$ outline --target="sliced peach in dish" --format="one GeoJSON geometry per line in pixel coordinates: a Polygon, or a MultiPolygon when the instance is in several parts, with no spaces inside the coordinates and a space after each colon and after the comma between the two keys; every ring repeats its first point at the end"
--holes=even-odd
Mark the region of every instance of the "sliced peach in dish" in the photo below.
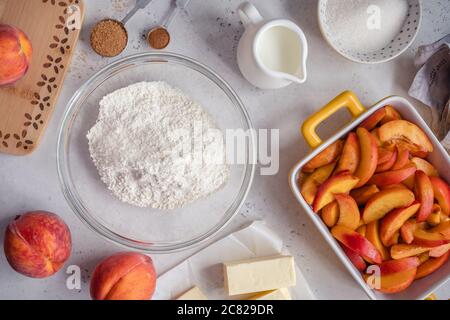
{"type": "Polygon", "coordinates": [[[354,230],[358,228],[360,221],[360,214],[358,206],[356,202],[352,197],[347,194],[335,194],[334,196],[339,207],[339,218],[337,224],[348,228],[354,230]]]}
{"type": "Polygon", "coordinates": [[[356,231],[361,235],[365,237],[366,236],[367,226],[368,225],[362,225],[358,227],[356,231]]]}
{"type": "Polygon", "coordinates": [[[375,172],[378,173],[387,171],[391,169],[396,161],[397,157],[397,151],[395,150],[391,159],[386,162],[379,164],[378,164],[375,172]]]}
{"type": "Polygon", "coordinates": [[[400,231],[397,231],[387,242],[386,247],[389,247],[393,245],[399,244],[400,240],[400,231]]]}
{"type": "Polygon", "coordinates": [[[386,111],[385,108],[382,108],[376,111],[370,116],[361,123],[359,127],[362,127],[370,131],[371,130],[375,128],[386,115],[386,111]]]}
{"type": "Polygon", "coordinates": [[[378,165],[382,164],[388,161],[393,157],[394,153],[395,150],[389,150],[383,147],[378,147],[378,165]]]}
{"type": "Polygon", "coordinates": [[[337,225],[332,228],[331,231],[332,234],[339,242],[365,259],[371,262],[378,264],[382,262],[382,258],[380,253],[372,243],[355,231],[345,227],[337,225]]]}
{"type": "Polygon", "coordinates": [[[324,207],[321,211],[321,217],[324,223],[330,228],[337,224],[337,222],[339,218],[339,209],[338,205],[336,201],[333,201],[324,207]]]}
{"type": "Polygon", "coordinates": [[[383,144],[380,139],[379,136],[379,128],[376,128],[371,131],[370,132],[376,143],[377,147],[381,147],[383,144]]]}
{"type": "Polygon", "coordinates": [[[394,209],[409,206],[414,202],[415,198],[414,193],[408,189],[404,188],[395,187],[380,191],[371,197],[365,206],[363,213],[363,219],[365,223],[369,223],[376,220],[383,218],[387,213],[394,209]]]}
{"type": "Polygon", "coordinates": [[[400,259],[404,258],[417,256],[425,252],[429,252],[431,248],[410,244],[396,244],[398,245],[393,245],[390,250],[391,257],[394,259],[400,259]]]}
{"type": "MultiPolygon", "coordinates": [[[[404,120],[393,120],[382,125],[379,129],[379,134],[380,140],[384,143],[400,141],[406,142],[408,144],[401,144],[402,146],[406,146],[410,145],[425,153],[431,153],[433,150],[433,146],[430,140],[423,130],[416,125],[408,121],[404,120]]],[[[411,151],[415,151],[408,148],[406,148],[411,151]]]]}
{"type": "Polygon", "coordinates": [[[426,222],[431,226],[436,226],[445,221],[444,219],[441,220],[442,216],[443,218],[444,216],[442,213],[440,206],[437,204],[433,204],[431,212],[429,216],[427,217],[426,222]]]}
{"type": "Polygon", "coordinates": [[[366,268],[366,263],[362,257],[350,249],[344,246],[342,246],[342,248],[345,253],[354,266],[360,271],[363,272],[366,268]]]}
{"type": "Polygon", "coordinates": [[[431,228],[431,230],[426,230],[421,228],[417,228],[414,232],[414,239],[412,243],[415,244],[423,246],[432,247],[436,247],[450,243],[450,237],[447,236],[441,232],[433,232],[431,228]]]}
{"type": "Polygon", "coordinates": [[[404,258],[396,260],[391,260],[385,261],[381,264],[379,266],[381,275],[388,275],[393,274],[404,271],[414,269],[418,267],[420,263],[419,259],[416,257],[407,257],[409,258],[404,258]]]}
{"type": "Polygon", "coordinates": [[[335,172],[338,173],[343,171],[347,171],[353,174],[355,171],[360,161],[360,148],[357,137],[355,133],[351,132],[349,134],[342,150],[342,153],[338,162],[335,172]]]}
{"type": "Polygon", "coordinates": [[[376,193],[380,191],[376,185],[367,185],[351,191],[350,194],[355,200],[359,206],[364,205],[365,205],[370,198],[371,197],[376,193]]]}
{"type": "Polygon", "coordinates": [[[416,169],[415,165],[411,164],[401,169],[388,171],[376,174],[372,176],[368,183],[377,185],[378,187],[401,183],[403,181],[415,173],[416,169]]]}
{"type": "Polygon", "coordinates": [[[443,235],[447,238],[450,238],[450,220],[448,220],[446,221],[441,223],[437,226],[430,229],[428,231],[436,233],[439,233],[443,235]]]}
{"type": "Polygon", "coordinates": [[[327,180],[331,175],[335,167],[335,163],[332,163],[321,167],[317,169],[312,173],[305,177],[301,183],[301,193],[306,202],[311,206],[317,193],[319,186],[327,180]]]}
{"type": "Polygon", "coordinates": [[[438,177],[430,177],[430,180],[433,187],[434,197],[437,201],[440,206],[442,211],[444,215],[449,216],[450,212],[450,187],[445,181],[438,177]]]}
{"type": "Polygon", "coordinates": [[[432,248],[429,252],[429,256],[435,258],[440,257],[445,254],[450,250],[450,243],[444,245],[432,248]]]}
{"type": "Polygon", "coordinates": [[[423,230],[426,226],[426,223],[417,223],[416,219],[410,219],[404,223],[400,228],[400,232],[402,239],[405,243],[410,244],[413,242],[414,238],[414,233],[417,228],[422,228],[423,230]]]}
{"type": "Polygon", "coordinates": [[[412,162],[416,165],[417,169],[423,171],[428,176],[439,176],[438,172],[434,166],[432,164],[425,160],[421,158],[417,157],[413,157],[411,160],[411,162],[412,162]]]}
{"type": "Polygon", "coordinates": [[[425,252],[417,256],[419,258],[420,264],[424,263],[426,261],[430,258],[429,254],[429,250],[428,252],[425,252]]]}
{"type": "Polygon", "coordinates": [[[354,175],[360,179],[356,187],[360,187],[366,184],[373,175],[377,167],[378,159],[378,150],[377,145],[375,140],[371,134],[367,129],[363,128],[358,128],[356,133],[358,137],[361,153],[361,157],[360,162],[354,174],[354,175]]]}
{"type": "Polygon", "coordinates": [[[410,154],[409,150],[400,147],[396,147],[397,151],[397,158],[394,164],[391,169],[392,170],[398,170],[404,168],[410,162],[409,158],[410,154]]]}
{"type": "Polygon", "coordinates": [[[437,258],[431,258],[423,263],[417,268],[417,272],[415,278],[416,280],[419,279],[423,278],[429,275],[437,270],[443,265],[445,264],[448,259],[450,253],[448,251],[447,253],[437,258]]]}
{"type": "Polygon", "coordinates": [[[379,220],[367,224],[365,237],[376,247],[381,254],[383,261],[390,259],[390,256],[388,251],[384,245],[383,244],[380,238],[379,227],[379,220]]]}
{"type": "Polygon", "coordinates": [[[389,105],[384,107],[385,111],[385,116],[381,121],[381,125],[394,120],[400,120],[402,119],[401,115],[391,106],[389,105]]]}
{"type": "Polygon", "coordinates": [[[418,222],[422,222],[427,220],[428,216],[431,214],[433,206],[434,196],[433,187],[429,178],[423,171],[420,170],[415,173],[415,188],[417,199],[421,204],[419,211],[416,218],[418,222]]]}
{"type": "Polygon", "coordinates": [[[420,203],[417,202],[407,207],[404,207],[393,210],[390,212],[382,219],[380,229],[380,237],[383,244],[387,246],[389,245],[389,241],[402,226],[418,211],[420,207],[420,203]]]}
{"type": "Polygon", "coordinates": [[[347,172],[342,172],[332,177],[327,180],[319,187],[315,198],[313,204],[313,208],[314,212],[317,212],[328,204],[335,200],[334,194],[339,193],[347,193],[355,187],[359,180],[358,178],[354,176],[347,172]]]}
{"type": "Polygon", "coordinates": [[[302,171],[305,172],[311,172],[315,169],[326,165],[336,161],[341,153],[343,145],[343,140],[338,140],[332,144],[303,166],[302,171]]]}

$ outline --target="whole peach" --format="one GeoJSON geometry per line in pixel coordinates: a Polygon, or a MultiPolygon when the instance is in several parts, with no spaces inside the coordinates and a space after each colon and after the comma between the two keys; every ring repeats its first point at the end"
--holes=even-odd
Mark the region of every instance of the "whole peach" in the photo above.
{"type": "Polygon", "coordinates": [[[3,24],[0,24],[0,86],[11,84],[22,78],[28,70],[31,61],[32,51],[32,46],[30,41],[24,32],[15,27],[3,24]]]}
{"type": "Polygon", "coordinates": [[[63,220],[53,213],[42,211],[35,211],[16,217],[8,226],[6,230],[4,242],[4,249],[7,260],[14,270],[26,276],[34,278],[43,278],[48,277],[60,270],[69,257],[71,252],[71,235],[69,229],[63,220]]]}
{"type": "Polygon", "coordinates": [[[91,278],[90,287],[91,297],[96,300],[147,300],[151,298],[154,292],[156,285],[156,273],[151,258],[142,254],[127,252],[113,255],[107,258],[97,265],[91,278]]]}

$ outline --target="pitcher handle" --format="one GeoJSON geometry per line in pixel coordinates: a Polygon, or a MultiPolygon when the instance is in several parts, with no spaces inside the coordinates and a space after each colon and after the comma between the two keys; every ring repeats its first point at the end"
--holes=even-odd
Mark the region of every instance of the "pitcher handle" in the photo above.
{"type": "Polygon", "coordinates": [[[249,2],[245,2],[240,5],[238,9],[238,13],[243,24],[246,29],[248,26],[257,24],[264,20],[263,19],[263,18],[259,12],[253,4],[249,2]]]}

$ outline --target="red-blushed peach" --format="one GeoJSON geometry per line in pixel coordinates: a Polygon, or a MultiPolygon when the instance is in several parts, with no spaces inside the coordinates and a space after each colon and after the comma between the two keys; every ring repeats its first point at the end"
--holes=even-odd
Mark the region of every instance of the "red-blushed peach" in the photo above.
{"type": "Polygon", "coordinates": [[[395,150],[389,150],[383,147],[378,147],[378,165],[382,164],[390,160],[394,154],[394,151],[397,151],[395,150]]]}
{"type": "Polygon", "coordinates": [[[440,206],[442,211],[446,216],[450,216],[450,188],[448,184],[442,179],[438,177],[432,177],[434,176],[430,177],[429,177],[433,187],[434,196],[440,206]]]}
{"type": "Polygon", "coordinates": [[[90,289],[91,297],[95,300],[147,300],[151,298],[156,287],[156,273],[151,258],[142,254],[129,252],[126,252],[113,255],[103,260],[95,269],[90,282],[90,289]]]}
{"type": "Polygon", "coordinates": [[[365,185],[367,186],[359,187],[361,188],[351,190],[350,194],[355,200],[359,206],[365,205],[367,202],[372,196],[380,191],[378,187],[375,185],[365,185]]]}
{"type": "Polygon", "coordinates": [[[388,171],[380,173],[375,174],[368,182],[370,184],[374,184],[378,186],[378,187],[383,186],[391,185],[400,183],[415,173],[416,169],[415,164],[410,164],[412,165],[408,165],[401,169],[388,171]]]}
{"type": "Polygon", "coordinates": [[[366,184],[373,175],[377,167],[378,159],[378,149],[377,144],[371,133],[367,129],[363,128],[358,128],[356,132],[360,146],[361,154],[359,165],[354,173],[355,177],[359,178],[359,182],[355,187],[360,187],[366,184]]]}
{"type": "Polygon", "coordinates": [[[4,249],[7,260],[14,270],[26,276],[34,278],[44,278],[52,275],[61,269],[70,256],[72,246],[70,230],[62,219],[53,213],[42,211],[35,211],[16,217],[8,226],[6,230],[4,242],[4,249]]]}
{"type": "Polygon", "coordinates": [[[437,258],[431,258],[426,261],[420,265],[417,269],[417,272],[415,278],[416,280],[419,279],[423,278],[438,270],[441,266],[445,264],[448,259],[450,252],[447,252],[447,253],[437,258]]]}
{"type": "Polygon", "coordinates": [[[370,223],[366,225],[366,231],[365,235],[368,240],[377,248],[380,253],[382,257],[382,260],[385,261],[390,259],[389,251],[387,249],[383,244],[380,238],[379,227],[379,220],[370,223]]]}
{"type": "Polygon", "coordinates": [[[394,164],[390,170],[398,170],[403,168],[410,163],[409,156],[410,158],[410,154],[409,150],[397,146],[396,148],[397,150],[397,158],[394,164]]]}
{"type": "Polygon", "coordinates": [[[360,221],[360,214],[358,206],[354,199],[350,195],[346,194],[334,194],[337,203],[339,208],[339,216],[337,224],[354,230],[358,228],[360,221]]]}
{"type": "Polygon", "coordinates": [[[429,252],[429,256],[435,258],[440,257],[445,254],[450,250],[450,243],[441,246],[432,248],[429,252]]]}
{"type": "Polygon", "coordinates": [[[326,165],[316,169],[310,174],[306,176],[300,184],[301,186],[301,193],[306,202],[311,206],[317,193],[318,187],[323,183],[330,177],[335,167],[336,163],[332,163],[327,165],[326,165]]]}
{"type": "Polygon", "coordinates": [[[332,227],[336,224],[339,218],[339,209],[338,205],[336,201],[333,201],[324,207],[321,211],[321,217],[324,222],[327,226],[331,228],[332,227]]]}
{"type": "Polygon", "coordinates": [[[395,120],[401,120],[402,118],[401,116],[396,109],[389,105],[384,107],[385,111],[385,117],[382,119],[380,124],[382,125],[388,122],[395,120]]]}
{"type": "Polygon", "coordinates": [[[406,147],[409,151],[413,151],[407,146],[409,145],[417,147],[420,151],[424,152],[429,153],[433,152],[434,148],[430,140],[423,130],[422,130],[416,125],[408,121],[404,120],[394,120],[384,124],[380,127],[379,132],[380,140],[384,143],[393,142],[399,146],[406,147]],[[397,143],[400,141],[407,142],[405,143],[397,143]]]}
{"type": "Polygon", "coordinates": [[[391,246],[390,251],[390,252],[392,259],[402,259],[404,258],[417,256],[425,252],[427,252],[431,250],[431,248],[410,244],[399,244],[391,246]]]}
{"type": "Polygon", "coordinates": [[[30,41],[27,37],[24,32],[12,26],[0,24],[0,86],[12,84],[22,78],[26,73],[30,65],[32,53],[32,46],[30,41]]]}
{"type": "Polygon", "coordinates": [[[384,163],[378,164],[375,172],[377,173],[384,172],[390,170],[396,161],[397,159],[397,150],[395,149],[392,153],[392,155],[390,159],[384,163]]]}
{"type": "Polygon", "coordinates": [[[375,263],[378,264],[382,262],[382,258],[380,253],[372,243],[355,231],[348,228],[342,226],[336,225],[331,230],[332,235],[342,244],[371,263],[375,263]]]}
{"type": "Polygon", "coordinates": [[[354,266],[360,271],[363,272],[366,268],[366,263],[362,257],[353,251],[348,248],[344,246],[342,246],[342,248],[345,253],[354,266]]]}
{"type": "Polygon", "coordinates": [[[394,236],[388,240],[386,246],[389,247],[393,245],[399,244],[400,240],[400,231],[396,231],[398,232],[395,232],[394,236]]]}
{"type": "Polygon", "coordinates": [[[420,203],[415,202],[411,206],[395,209],[390,212],[381,220],[380,233],[380,237],[383,244],[387,246],[389,245],[389,241],[400,228],[418,211],[420,207],[420,203]]]}
{"type": "Polygon", "coordinates": [[[303,172],[311,172],[318,168],[336,161],[340,155],[344,144],[342,140],[338,140],[332,144],[303,166],[302,169],[303,172]]]}
{"type": "Polygon", "coordinates": [[[413,242],[414,238],[414,233],[417,228],[422,228],[423,230],[426,226],[426,223],[417,223],[416,219],[410,219],[404,223],[400,228],[400,232],[402,239],[405,243],[410,244],[413,242]]]}
{"type": "Polygon", "coordinates": [[[439,176],[438,172],[434,166],[430,163],[424,159],[417,157],[413,157],[411,160],[411,162],[415,164],[417,168],[417,170],[421,170],[422,171],[428,176],[439,176]]]}
{"type": "Polygon", "coordinates": [[[371,130],[375,128],[386,115],[386,111],[385,108],[382,108],[376,111],[370,116],[361,123],[359,127],[362,127],[370,131],[371,130]]]}
{"type": "Polygon", "coordinates": [[[450,237],[442,233],[444,232],[433,232],[432,229],[428,230],[426,230],[421,228],[417,228],[414,232],[414,239],[412,243],[417,245],[431,247],[437,247],[445,244],[450,243],[450,237]]]}
{"type": "Polygon", "coordinates": [[[319,187],[315,198],[313,204],[313,211],[317,212],[330,203],[335,200],[334,194],[339,193],[347,193],[354,188],[354,186],[358,183],[359,179],[347,172],[342,172],[330,178],[326,181],[319,187]]]}
{"type": "Polygon", "coordinates": [[[409,206],[415,201],[415,197],[413,192],[405,188],[400,188],[391,188],[383,190],[377,193],[371,197],[365,206],[363,213],[363,219],[365,223],[369,223],[376,220],[383,218],[387,213],[394,209],[409,206]]]}
{"type": "Polygon", "coordinates": [[[381,264],[379,266],[381,275],[387,275],[394,274],[400,272],[417,268],[420,264],[420,260],[416,257],[406,257],[408,258],[404,258],[396,260],[391,260],[385,261],[381,264]]]}
{"type": "Polygon", "coordinates": [[[360,161],[360,149],[357,137],[354,132],[349,133],[343,148],[342,153],[338,162],[335,172],[338,173],[345,171],[347,171],[353,174],[355,172],[358,165],[360,161]]]}
{"type": "Polygon", "coordinates": [[[415,172],[415,191],[417,199],[421,204],[419,211],[416,217],[417,221],[420,222],[426,221],[428,217],[431,213],[433,208],[434,196],[433,187],[429,178],[423,171],[420,170],[415,172]]]}

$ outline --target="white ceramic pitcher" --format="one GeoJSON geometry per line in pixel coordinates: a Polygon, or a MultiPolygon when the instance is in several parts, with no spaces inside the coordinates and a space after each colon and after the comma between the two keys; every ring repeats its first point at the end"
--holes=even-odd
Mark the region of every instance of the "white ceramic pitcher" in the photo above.
{"type": "Polygon", "coordinates": [[[300,27],[290,20],[284,19],[279,19],[265,20],[260,14],[253,4],[246,2],[239,7],[238,12],[245,29],[246,29],[239,43],[237,54],[237,58],[240,70],[245,78],[255,86],[264,89],[275,89],[284,87],[294,83],[303,83],[307,80],[306,59],[307,61],[308,47],[306,38],[300,27]]]}

